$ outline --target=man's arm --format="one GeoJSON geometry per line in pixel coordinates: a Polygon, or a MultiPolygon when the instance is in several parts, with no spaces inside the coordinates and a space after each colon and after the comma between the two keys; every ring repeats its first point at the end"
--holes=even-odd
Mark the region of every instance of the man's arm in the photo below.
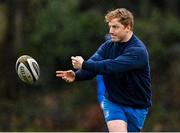
{"type": "Polygon", "coordinates": [[[89,80],[95,77],[97,75],[95,73],[84,70],[77,70],[75,73],[75,81],[88,80],[89,80]]]}
{"type": "Polygon", "coordinates": [[[145,50],[141,48],[137,48],[135,49],[131,48],[133,49],[128,50],[123,54],[114,59],[109,59],[98,61],[83,61],[82,65],[82,69],[85,70],[93,72],[99,74],[112,74],[114,73],[127,71],[129,70],[141,68],[143,66],[148,62],[148,56],[145,50]]]}

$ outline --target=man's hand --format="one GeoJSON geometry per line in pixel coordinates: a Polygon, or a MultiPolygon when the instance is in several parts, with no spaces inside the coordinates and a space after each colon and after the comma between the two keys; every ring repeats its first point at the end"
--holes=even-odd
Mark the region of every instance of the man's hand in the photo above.
{"type": "Polygon", "coordinates": [[[67,82],[70,83],[75,81],[75,72],[71,70],[67,70],[69,71],[56,71],[56,76],[61,78],[67,82]]]}
{"type": "Polygon", "coordinates": [[[73,56],[71,57],[73,68],[78,69],[82,69],[82,65],[84,60],[81,56],[74,56],[76,57],[73,56]]]}

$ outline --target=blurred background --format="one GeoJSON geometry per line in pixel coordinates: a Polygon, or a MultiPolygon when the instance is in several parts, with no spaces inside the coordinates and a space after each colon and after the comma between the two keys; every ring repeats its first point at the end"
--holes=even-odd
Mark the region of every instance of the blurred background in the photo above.
{"type": "Polygon", "coordinates": [[[133,12],[135,19],[135,34],[144,41],[149,51],[153,86],[153,105],[150,109],[150,113],[145,123],[144,131],[180,131],[180,98],[179,100],[180,91],[180,4],[179,0],[109,0],[0,0],[0,131],[107,131],[102,112],[97,99],[97,84],[95,79],[88,81],[78,82],[71,84],[67,84],[63,81],[55,77],[55,71],[72,69],[70,57],[74,55],[81,55],[86,59],[103,43],[105,34],[109,32],[104,20],[104,16],[108,10],[114,9],[120,7],[124,7],[133,12]],[[18,57],[24,54],[30,55],[38,62],[41,69],[41,75],[39,80],[33,85],[27,85],[20,81],[15,71],[15,63],[18,57]]]}

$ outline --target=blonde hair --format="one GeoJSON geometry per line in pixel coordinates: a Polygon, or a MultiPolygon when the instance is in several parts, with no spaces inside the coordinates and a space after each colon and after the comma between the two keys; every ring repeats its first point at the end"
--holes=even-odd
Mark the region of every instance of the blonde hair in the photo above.
{"type": "Polygon", "coordinates": [[[105,20],[107,23],[111,21],[113,19],[118,18],[120,23],[125,26],[125,27],[129,25],[130,26],[130,30],[134,31],[133,30],[134,24],[134,18],[132,13],[126,9],[124,8],[119,8],[108,12],[105,16],[105,20]]]}

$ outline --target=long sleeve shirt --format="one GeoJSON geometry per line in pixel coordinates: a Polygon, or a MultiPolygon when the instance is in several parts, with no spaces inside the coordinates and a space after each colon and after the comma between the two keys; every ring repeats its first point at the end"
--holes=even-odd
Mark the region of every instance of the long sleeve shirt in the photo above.
{"type": "Polygon", "coordinates": [[[95,75],[99,74],[103,75],[103,77],[106,89],[105,96],[108,99],[113,102],[127,106],[138,108],[146,108],[151,106],[152,102],[151,98],[152,96],[150,71],[149,58],[147,50],[143,42],[134,35],[133,34],[129,41],[121,43],[113,42],[109,40],[102,44],[98,49],[88,60],[83,62],[82,69],[76,72],[76,81],[81,80],[85,80],[92,79],[95,75]]]}

